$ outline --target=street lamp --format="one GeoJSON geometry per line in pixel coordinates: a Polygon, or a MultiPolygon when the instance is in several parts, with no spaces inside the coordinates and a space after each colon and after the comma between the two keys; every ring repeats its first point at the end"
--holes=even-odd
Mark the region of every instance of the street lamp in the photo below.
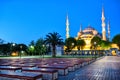
{"type": "MultiPolygon", "coordinates": [[[[74,47],[74,43],[72,43],[72,49],[74,47]]],[[[73,52],[73,56],[74,58],[74,54],[73,52]]]]}
{"type": "Polygon", "coordinates": [[[17,44],[13,43],[12,43],[10,48],[11,52],[10,50],[11,53],[14,52],[15,48],[15,45],[17,44]]]}
{"type": "Polygon", "coordinates": [[[74,43],[72,43],[72,48],[74,45],[74,43]]]}
{"type": "Polygon", "coordinates": [[[21,52],[20,50],[20,58],[21,60],[21,56],[22,48],[23,46],[21,44],[20,48],[21,52]]]}
{"type": "Polygon", "coordinates": [[[99,49],[98,54],[100,58],[100,45],[98,45],[98,51],[99,49]]]}
{"type": "Polygon", "coordinates": [[[15,46],[15,43],[13,43],[12,46],[15,46]]]}
{"type": "Polygon", "coordinates": [[[32,44],[30,47],[30,52],[32,52],[32,56],[33,56],[34,46],[32,44]]]}
{"type": "Polygon", "coordinates": [[[44,51],[45,45],[43,43],[42,47],[43,45],[43,51],[42,49],[43,56],[43,60],[44,58],[44,51]]]}
{"type": "Polygon", "coordinates": [[[96,58],[96,42],[94,42],[94,46],[95,54],[95,60],[96,58]]]}

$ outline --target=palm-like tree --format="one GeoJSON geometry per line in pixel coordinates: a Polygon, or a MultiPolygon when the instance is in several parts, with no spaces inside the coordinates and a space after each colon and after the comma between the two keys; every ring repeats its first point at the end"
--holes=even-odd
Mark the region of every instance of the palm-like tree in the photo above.
{"type": "Polygon", "coordinates": [[[66,39],[65,41],[65,45],[67,48],[66,47],[66,52],[70,52],[76,45],[76,39],[72,37],[70,37],[66,39]]]}
{"type": "Polygon", "coordinates": [[[83,39],[79,39],[78,41],[77,39],[76,45],[78,50],[81,50],[83,47],[83,45],[84,47],[86,43],[85,42],[83,39]]]}
{"type": "Polygon", "coordinates": [[[64,42],[61,40],[63,40],[59,34],[60,33],[54,32],[53,33],[49,33],[46,35],[45,42],[46,44],[50,44],[52,47],[52,53],[53,51],[52,56],[52,57],[56,57],[56,45],[60,45],[64,42]]]}
{"type": "Polygon", "coordinates": [[[118,45],[120,51],[120,34],[117,34],[117,35],[113,37],[112,42],[118,45]]]}

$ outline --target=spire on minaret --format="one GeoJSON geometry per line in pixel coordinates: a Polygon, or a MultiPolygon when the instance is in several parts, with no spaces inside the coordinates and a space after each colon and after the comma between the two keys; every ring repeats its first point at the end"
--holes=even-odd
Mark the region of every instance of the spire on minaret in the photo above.
{"type": "Polygon", "coordinates": [[[80,24],[80,32],[82,32],[82,24],[80,24]]]}
{"type": "Polygon", "coordinates": [[[105,40],[106,42],[106,35],[105,22],[104,11],[104,7],[102,7],[102,18],[101,16],[102,24],[102,40],[105,40]]]}
{"type": "Polygon", "coordinates": [[[108,21],[108,39],[110,42],[110,21],[108,21]]]}
{"type": "Polygon", "coordinates": [[[70,37],[69,32],[69,21],[68,16],[67,14],[66,21],[66,38],[69,38],[70,37]]]}
{"type": "Polygon", "coordinates": [[[104,13],[104,7],[102,7],[102,20],[105,20],[104,13]]]}

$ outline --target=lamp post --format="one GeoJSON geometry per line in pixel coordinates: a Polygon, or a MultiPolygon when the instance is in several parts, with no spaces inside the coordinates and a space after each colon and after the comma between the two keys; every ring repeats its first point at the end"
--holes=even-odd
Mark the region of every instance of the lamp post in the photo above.
{"type": "Polygon", "coordinates": [[[12,43],[10,49],[11,50],[10,53],[11,55],[14,51],[15,43],[12,43]]]}
{"type": "MultiPolygon", "coordinates": [[[[72,43],[72,47],[74,47],[74,43],[72,43]]],[[[74,54],[73,52],[73,56],[74,58],[74,54]]]]}
{"type": "Polygon", "coordinates": [[[21,60],[21,55],[22,47],[24,46],[20,45],[20,58],[21,60]]]}
{"type": "Polygon", "coordinates": [[[100,45],[98,45],[99,50],[98,53],[99,58],[100,56],[100,45]]]}
{"type": "Polygon", "coordinates": [[[95,60],[96,58],[96,42],[94,42],[94,46],[95,54],[95,60]]]}
{"type": "Polygon", "coordinates": [[[15,48],[15,43],[12,43],[12,50],[13,48],[14,46],[15,48]]]}
{"type": "Polygon", "coordinates": [[[43,60],[44,58],[44,51],[45,45],[44,44],[42,45],[43,49],[42,51],[43,55],[43,60]]]}
{"type": "Polygon", "coordinates": [[[34,48],[35,47],[31,45],[30,47],[31,51],[29,52],[32,52],[32,56],[33,56],[34,48]]]}

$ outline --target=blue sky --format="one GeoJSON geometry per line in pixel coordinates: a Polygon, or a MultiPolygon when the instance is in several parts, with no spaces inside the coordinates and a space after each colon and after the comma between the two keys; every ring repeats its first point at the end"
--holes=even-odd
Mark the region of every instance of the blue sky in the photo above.
{"type": "Polygon", "coordinates": [[[1,38],[7,42],[12,42],[29,44],[31,40],[35,40],[35,41],[40,38],[44,38],[47,33],[52,32],[57,32],[61,35],[63,39],[65,39],[66,29],[66,24],[65,26],[66,18],[67,13],[69,17],[70,27],[70,36],[74,36],[73,37],[77,36],[77,32],[78,32],[80,28],[80,24],[82,24],[83,29],[89,25],[90,25],[100,32],[101,33],[102,32],[101,21],[101,17],[102,5],[104,5],[105,15],[106,20],[105,21],[107,25],[108,19],[110,20],[111,32],[111,40],[116,34],[120,33],[120,0],[0,0],[0,38],[1,38]]]}

